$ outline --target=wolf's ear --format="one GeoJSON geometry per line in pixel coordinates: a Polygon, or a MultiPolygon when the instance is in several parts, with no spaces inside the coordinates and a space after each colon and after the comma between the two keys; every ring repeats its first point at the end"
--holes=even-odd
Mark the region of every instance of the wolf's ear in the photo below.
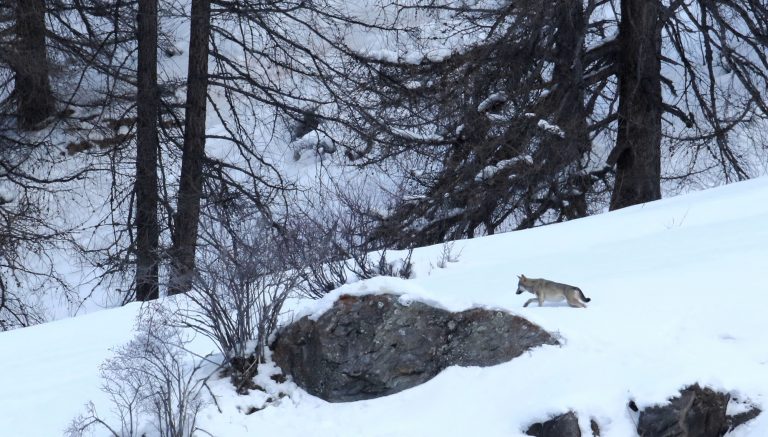
{"type": "Polygon", "coordinates": [[[520,275],[519,278],[523,280],[527,279],[526,278],[524,275],[520,275]]]}

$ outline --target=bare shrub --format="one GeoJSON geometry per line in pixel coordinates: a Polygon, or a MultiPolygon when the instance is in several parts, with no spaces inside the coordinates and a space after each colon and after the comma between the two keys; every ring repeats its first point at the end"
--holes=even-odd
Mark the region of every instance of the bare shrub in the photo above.
{"type": "Polygon", "coordinates": [[[387,248],[381,246],[371,237],[381,217],[377,210],[377,202],[367,192],[352,192],[336,186],[332,191],[325,194],[322,198],[333,198],[337,205],[331,208],[324,204],[316,206],[311,204],[304,212],[297,214],[290,220],[284,232],[286,239],[290,241],[291,251],[289,262],[300,278],[297,288],[305,297],[318,298],[348,282],[380,276],[390,276],[408,279],[413,276],[412,250],[408,250],[405,256],[389,261],[387,248]]]}
{"type": "Polygon", "coordinates": [[[352,270],[359,279],[367,279],[379,276],[386,276],[399,277],[405,279],[410,279],[413,275],[413,264],[411,260],[413,249],[407,250],[405,258],[398,258],[393,261],[387,260],[387,250],[385,249],[380,251],[371,253],[355,254],[356,256],[352,258],[353,263],[352,270]]]}
{"type": "Polygon", "coordinates": [[[188,437],[199,429],[196,423],[198,413],[205,404],[201,393],[207,379],[201,372],[205,359],[190,361],[190,355],[183,349],[187,342],[181,330],[170,325],[162,311],[155,313],[152,308],[152,317],[140,321],[138,335],[127,344],[116,349],[114,357],[108,360],[101,366],[102,390],[109,396],[115,423],[110,425],[111,420],[100,416],[92,402],[86,406],[86,412],[74,420],[66,431],[68,437],[80,437],[98,429],[105,430],[115,437],[128,437],[154,435],[161,437],[188,437]]]}
{"type": "Polygon", "coordinates": [[[284,239],[289,242],[292,249],[289,253],[289,264],[299,277],[297,284],[297,292],[306,297],[315,299],[320,298],[329,292],[348,282],[350,274],[343,248],[338,240],[339,224],[334,219],[328,220],[324,217],[310,214],[304,214],[291,219],[284,233],[284,239]]]}
{"type": "Polygon", "coordinates": [[[437,267],[442,269],[447,267],[449,263],[453,263],[458,262],[461,255],[461,250],[457,253],[454,252],[454,244],[456,244],[452,241],[450,242],[443,243],[441,253],[439,258],[437,261],[437,267]]]}
{"type": "Polygon", "coordinates": [[[223,363],[230,368],[232,381],[240,392],[247,390],[258,364],[266,361],[269,336],[278,328],[278,319],[285,301],[290,294],[297,281],[297,275],[287,266],[286,255],[289,251],[285,241],[271,225],[258,214],[218,209],[214,220],[203,226],[201,237],[206,244],[201,249],[198,262],[198,274],[185,300],[191,304],[184,314],[182,324],[213,340],[225,358],[223,363]]]}

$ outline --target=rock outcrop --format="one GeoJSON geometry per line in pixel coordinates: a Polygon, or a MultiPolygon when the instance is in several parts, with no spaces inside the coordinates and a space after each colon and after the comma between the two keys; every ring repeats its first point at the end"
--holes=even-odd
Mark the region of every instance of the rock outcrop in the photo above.
{"type": "Polygon", "coordinates": [[[554,417],[546,421],[531,425],[526,432],[527,435],[537,437],[581,437],[582,435],[579,425],[577,415],[573,412],[569,412],[554,417]]]}
{"type": "Polygon", "coordinates": [[[555,338],[538,326],[520,317],[498,310],[475,309],[454,313],[419,302],[412,302],[395,295],[383,294],[359,296],[344,295],[325,313],[315,321],[305,317],[283,328],[272,345],[274,361],[301,387],[310,393],[331,402],[340,402],[374,398],[395,393],[426,382],[448,366],[489,366],[506,362],[537,346],[558,344],[555,338]]]}
{"type": "Polygon", "coordinates": [[[640,411],[637,429],[638,434],[642,437],[719,437],[735,427],[748,421],[760,414],[760,410],[754,407],[745,412],[732,416],[727,416],[727,408],[730,398],[729,394],[722,393],[694,384],[683,389],[677,397],[670,399],[667,404],[649,407],[640,411]]]}

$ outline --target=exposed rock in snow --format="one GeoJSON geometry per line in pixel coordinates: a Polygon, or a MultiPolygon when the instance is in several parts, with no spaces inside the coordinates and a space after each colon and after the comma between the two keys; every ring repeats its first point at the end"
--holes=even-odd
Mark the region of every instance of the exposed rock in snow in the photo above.
{"type": "MultiPolygon", "coordinates": [[[[761,409],[756,407],[753,405],[748,405],[745,410],[737,413],[731,414],[730,410],[727,417],[728,421],[728,432],[743,424],[748,422],[756,417],[762,413],[761,409]]],[[[730,407],[733,402],[731,402],[730,407]]]]}
{"type": "Polygon", "coordinates": [[[505,362],[536,346],[558,344],[554,337],[539,327],[522,318],[499,310],[475,309],[454,313],[416,301],[404,302],[397,295],[382,294],[359,296],[342,295],[332,308],[314,321],[305,317],[288,326],[279,333],[273,345],[273,359],[300,386],[310,393],[330,402],[340,402],[374,398],[395,393],[428,381],[448,366],[490,366],[505,362]]]}
{"type": "Polygon", "coordinates": [[[640,412],[637,428],[638,434],[644,437],[720,437],[731,428],[755,417],[759,412],[753,414],[747,419],[734,424],[733,418],[728,417],[727,411],[730,395],[718,392],[711,389],[694,384],[681,390],[680,396],[670,399],[668,404],[648,407],[640,412]]]}
{"type": "Polygon", "coordinates": [[[573,411],[550,418],[549,420],[531,425],[526,432],[526,435],[538,437],[582,437],[577,416],[573,411]]]}

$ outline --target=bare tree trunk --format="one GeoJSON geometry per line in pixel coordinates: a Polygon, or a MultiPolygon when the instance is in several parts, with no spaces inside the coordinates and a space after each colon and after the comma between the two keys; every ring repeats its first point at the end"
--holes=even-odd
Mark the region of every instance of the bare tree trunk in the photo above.
{"type": "Polygon", "coordinates": [[[16,0],[15,10],[16,16],[16,34],[17,42],[11,63],[15,74],[15,92],[18,104],[18,110],[19,128],[24,129],[32,129],[53,114],[55,110],[55,103],[49,80],[49,67],[47,58],[45,12],[45,0],[16,0]]]}
{"type": "Polygon", "coordinates": [[[159,296],[158,277],[159,258],[158,190],[157,159],[159,144],[157,129],[158,125],[159,98],[157,84],[158,13],[157,0],[139,0],[137,20],[138,60],[137,76],[138,81],[137,98],[137,150],[135,192],[136,196],[136,216],[135,221],[137,232],[136,251],[137,265],[135,282],[136,290],[136,299],[140,301],[155,299],[159,296]]]}
{"type": "Polygon", "coordinates": [[[617,143],[609,158],[609,165],[616,164],[616,179],[610,206],[612,210],[659,199],[661,195],[660,184],[660,160],[662,107],[661,84],[661,43],[660,4],[658,0],[622,0],[621,5],[621,21],[619,29],[619,102],[617,143]]]}
{"type": "Polygon", "coordinates": [[[206,117],[206,103],[208,80],[208,66],[210,23],[210,0],[192,0],[191,15],[191,35],[190,40],[184,139],[181,171],[172,252],[172,269],[169,287],[169,294],[185,293],[191,288],[195,265],[195,252],[197,243],[202,189],[202,163],[204,156],[206,117]]]}
{"type": "MultiPolygon", "coordinates": [[[[587,117],[584,101],[584,71],[582,59],[584,52],[584,38],[585,26],[584,9],[582,0],[568,0],[560,3],[561,11],[557,21],[555,56],[553,78],[556,88],[553,94],[555,107],[553,109],[555,124],[563,130],[564,136],[561,142],[556,142],[553,152],[561,155],[556,158],[562,163],[577,163],[592,148],[588,132],[587,117]]],[[[565,210],[568,220],[587,216],[586,194],[584,190],[570,198],[570,206],[565,210]]]]}

